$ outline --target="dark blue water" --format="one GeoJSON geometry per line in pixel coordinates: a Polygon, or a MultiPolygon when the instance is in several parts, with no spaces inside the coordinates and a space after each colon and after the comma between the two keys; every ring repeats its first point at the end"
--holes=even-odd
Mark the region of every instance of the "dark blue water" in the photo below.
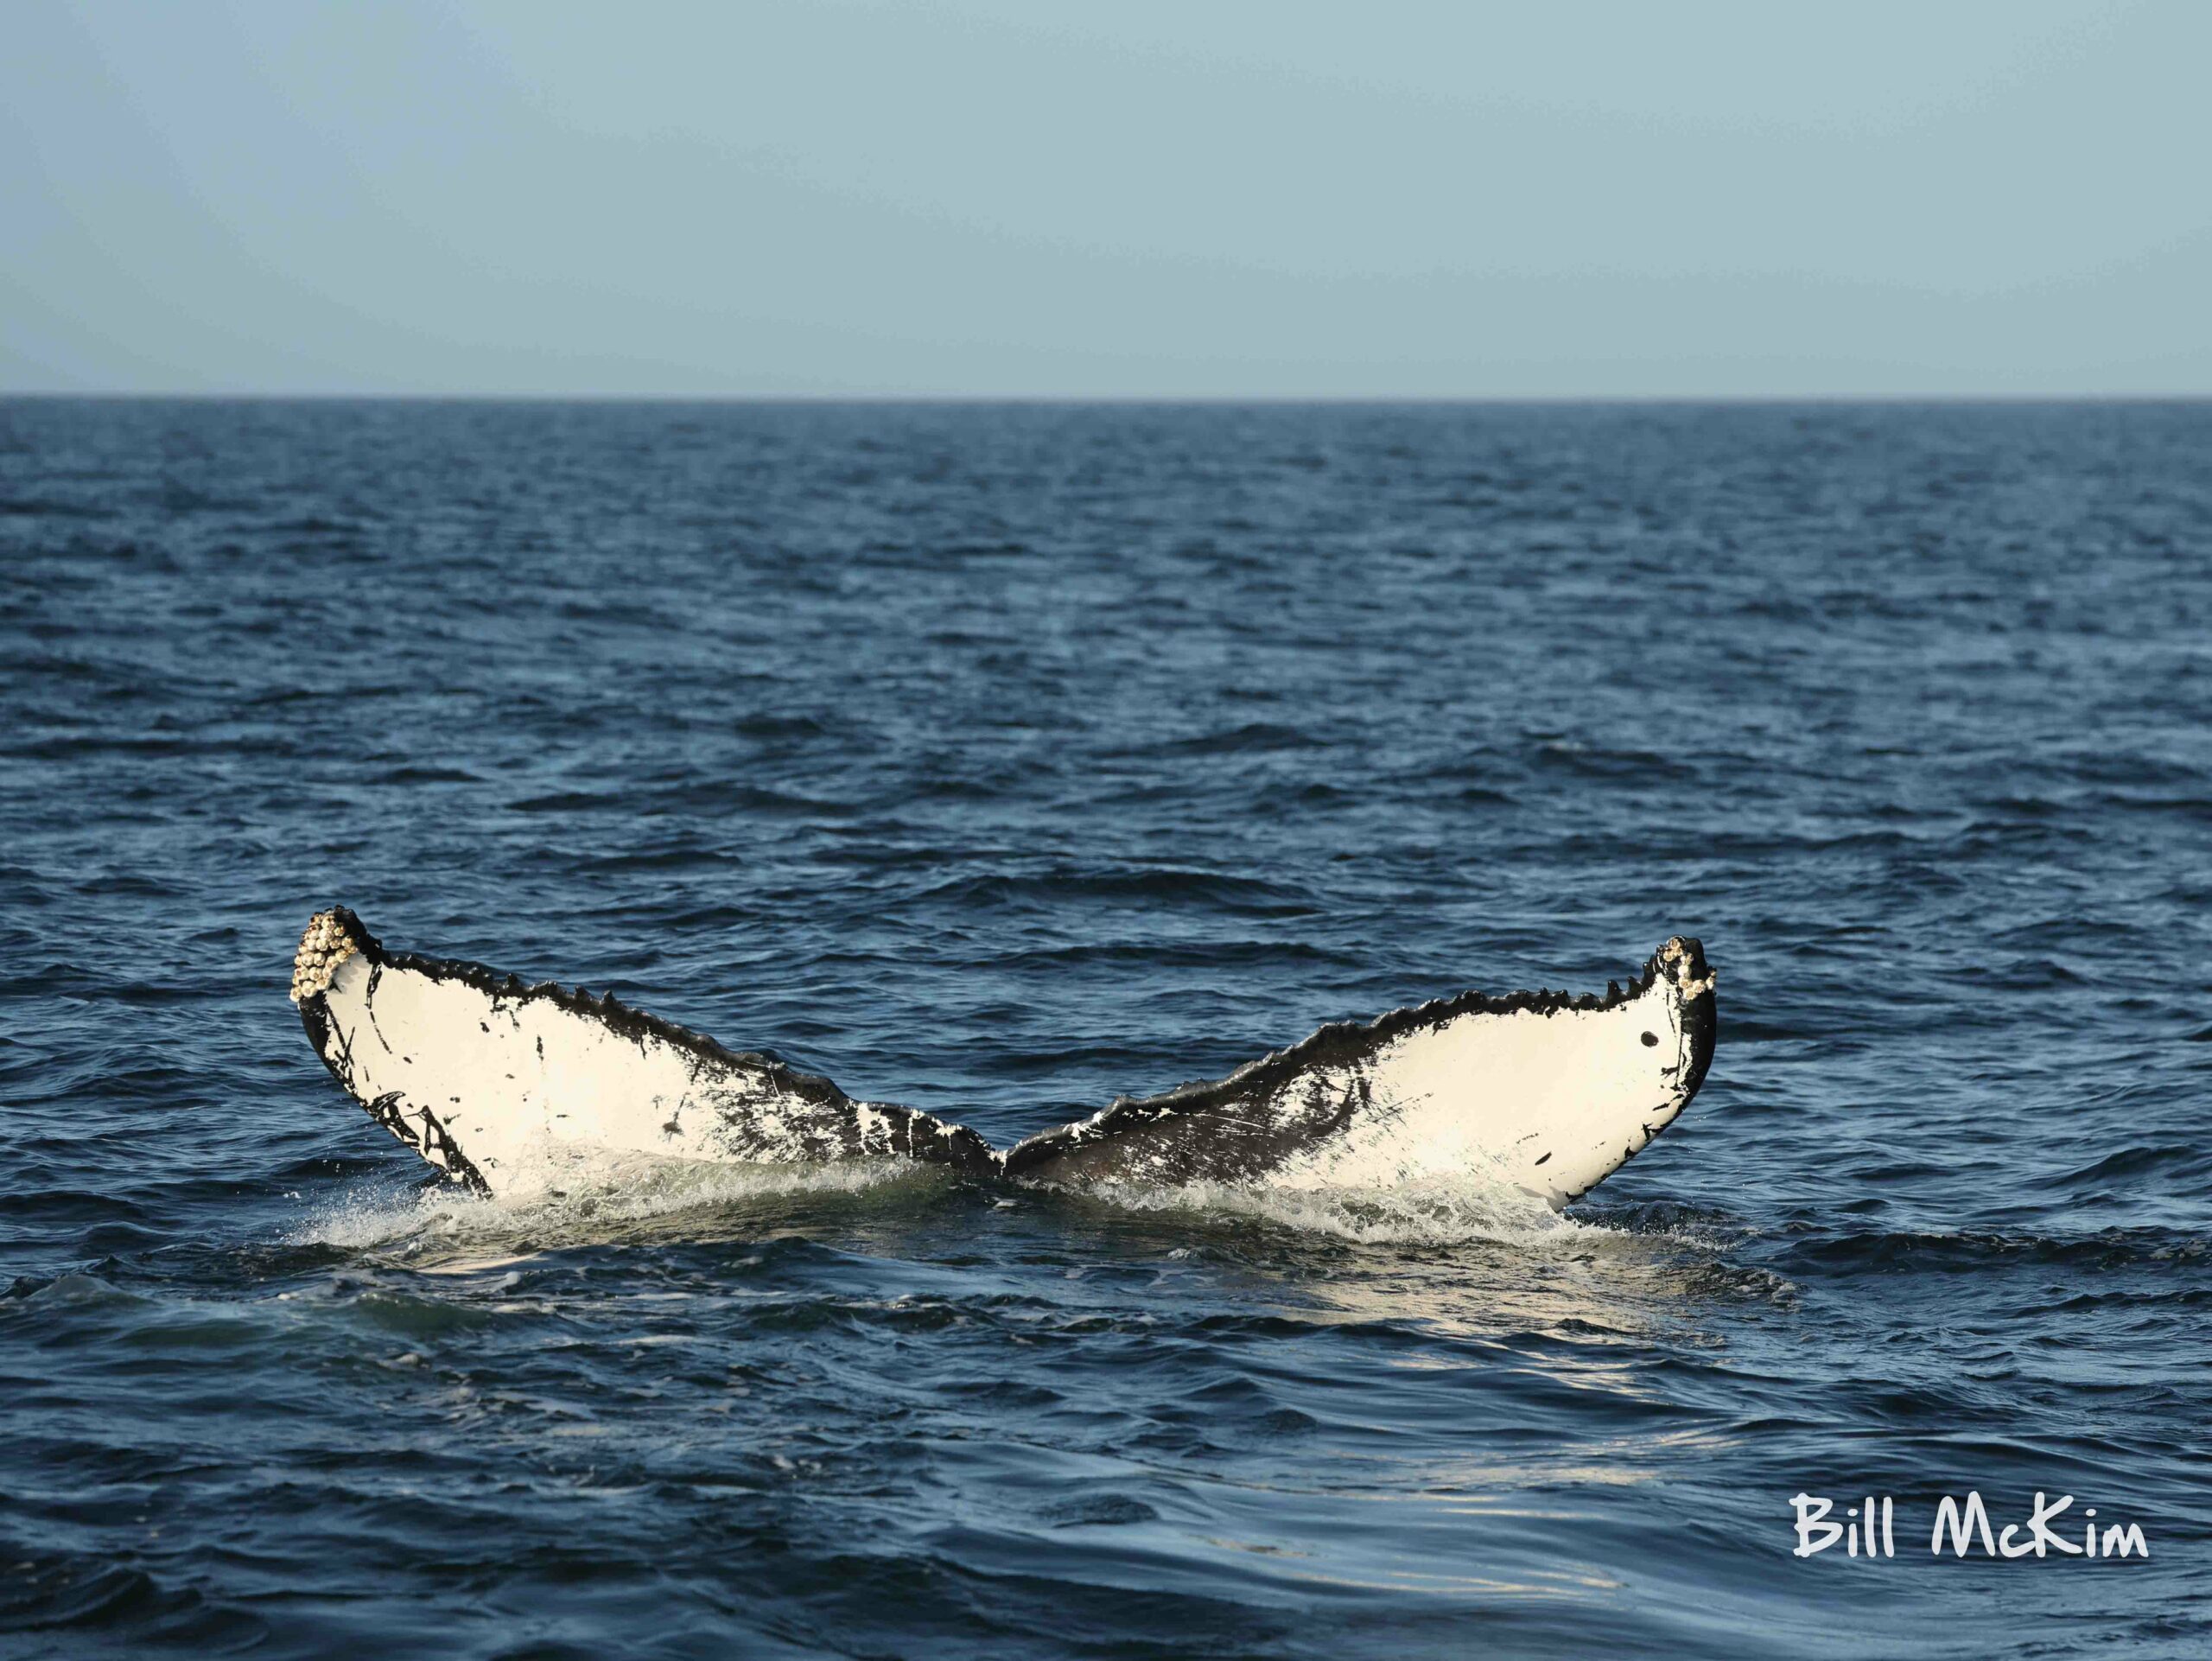
{"type": "Polygon", "coordinates": [[[2212,1633],[2212,408],[766,408],[0,403],[0,1650],[13,1654],[1159,1656],[2202,1654],[2212,1633]],[[576,982],[1010,1141],[1107,1100],[1224,1071],[1319,1023],[1467,986],[1603,989],[1674,931],[1700,934],[1720,975],[1721,1047],[1704,1094],[1656,1146],[1559,1223],[1479,1191],[1373,1206],[1123,1205],[904,1179],[728,1179],[520,1210],[423,1190],[424,1169],[331,1085],[283,995],[299,927],[341,901],[391,943],[576,982]],[[1936,1497],[1980,1491],[2002,1525],[2045,1489],[2144,1528],[2148,1561],[1930,1559],[1936,1497]],[[1896,1496],[1897,1559],[1791,1556],[1797,1493],[1896,1496]]]}

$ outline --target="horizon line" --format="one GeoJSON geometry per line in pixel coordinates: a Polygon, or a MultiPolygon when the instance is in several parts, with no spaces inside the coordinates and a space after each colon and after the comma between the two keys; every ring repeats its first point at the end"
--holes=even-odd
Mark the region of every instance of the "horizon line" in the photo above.
{"type": "Polygon", "coordinates": [[[1639,405],[1847,406],[2036,404],[2179,404],[2212,402],[2212,389],[2190,391],[1688,392],[1547,393],[1084,393],[842,391],[806,392],[741,392],[448,391],[0,388],[0,402],[321,403],[762,405],[1193,406],[1445,406],[1639,405]]]}

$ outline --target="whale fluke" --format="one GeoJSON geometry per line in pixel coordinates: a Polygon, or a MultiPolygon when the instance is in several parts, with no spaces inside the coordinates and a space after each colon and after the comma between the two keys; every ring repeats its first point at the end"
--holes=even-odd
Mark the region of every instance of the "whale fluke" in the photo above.
{"type": "Polygon", "coordinates": [[[516,1193],[539,1181],[549,1150],[645,1155],[702,1161],[783,1163],[899,1158],[947,1166],[965,1175],[1059,1186],[1216,1184],[1358,1190],[1474,1174],[1499,1176],[1563,1206],[1617,1169],[1677,1117],[1706,1077],[1717,1035],[1713,976],[1698,940],[1669,939],[1631,982],[1599,995],[1465,993],[1357,1023],[1332,1025],[1224,1079],[1111,1106],[1000,1153],[971,1130],[906,1107],[852,1099],[830,1081],[760,1053],[739,1052],[617,1002],[461,962],[389,951],[342,906],[315,915],[295,957],[292,992],[311,1043],[334,1078],[374,1119],[438,1168],[486,1193],[516,1193]]]}
{"type": "Polygon", "coordinates": [[[1612,983],[1603,997],[1541,991],[1493,997],[1475,992],[1392,1012],[1370,1023],[1328,1025],[1300,1044],[1249,1064],[1218,1082],[1190,1085],[1151,1098],[1118,1101],[1089,1119],[1027,1139],[1005,1155],[1009,1177],[1054,1183],[1216,1183],[1300,1189],[1370,1189],[1488,1169],[1560,1206],[1585,1193],[1640,1150],[1680,1114],[1705,1078],[1717,1035],[1713,976],[1698,940],[1678,937],[1666,942],[1627,989],[1612,983]]]}
{"type": "Polygon", "coordinates": [[[970,1174],[995,1174],[1000,1158],[976,1132],[903,1107],[853,1100],[830,1081],[760,1053],[732,1052],[708,1038],[615,1002],[548,983],[530,985],[472,963],[386,951],[349,909],[320,913],[302,940],[293,989],[309,1040],[334,1078],[379,1123],[440,1168],[487,1193],[514,1189],[549,1143],[709,1161],[800,1162],[895,1156],[948,1165],[970,1174]]]}

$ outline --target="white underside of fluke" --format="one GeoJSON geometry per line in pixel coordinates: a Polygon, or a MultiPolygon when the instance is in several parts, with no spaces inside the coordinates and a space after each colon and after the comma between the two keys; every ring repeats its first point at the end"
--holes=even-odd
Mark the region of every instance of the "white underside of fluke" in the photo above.
{"type": "Polygon", "coordinates": [[[448,1139],[496,1193],[546,1169],[550,1145],[561,1143],[697,1161],[794,1161],[810,1158],[801,1117],[765,1075],[701,1078],[695,1057],[656,1037],[634,1038],[548,1001],[503,1000],[461,980],[439,979],[410,968],[381,968],[356,953],[340,966],[324,998],[334,1039],[349,1064],[348,1090],[366,1104],[382,1101],[423,1124],[426,1150],[448,1139]]]}
{"type": "Polygon", "coordinates": [[[1471,1014],[1389,1044],[1369,1065],[1338,1074],[1339,1088],[1363,1082],[1367,1099],[1344,1132],[1287,1162],[1271,1179],[1275,1186],[1302,1189],[1382,1187],[1469,1171],[1491,1171],[1559,1205],[1586,1192],[1645,1147],[1685,1107],[1692,1056],[1680,990],[1671,980],[1657,977],[1641,996],[1605,1010],[1471,1014]]]}
{"type": "Polygon", "coordinates": [[[1626,999],[1599,1009],[1567,1006],[1470,1009],[1366,1044],[1355,1031],[1340,1044],[1299,1046],[1337,1053],[1300,1060],[1297,1050],[1259,1062],[1225,1080],[1140,1102],[1121,1102],[1080,1124],[1034,1139],[1009,1157],[1017,1171],[1084,1173],[1142,1183],[1192,1180],[1254,1181],[1286,1190],[1370,1190],[1475,1174],[1503,1180],[1560,1206],[1586,1192],[1642,1149],[1681,1113],[1701,1078],[1695,997],[1711,998],[1709,977],[1687,998],[1681,981],[1662,971],[1626,999]],[[1218,1150],[1210,1163],[1198,1149],[1218,1150]]]}
{"type": "Polygon", "coordinates": [[[336,1079],[385,1126],[440,1168],[495,1194],[525,1194],[557,1181],[580,1155],[772,1164],[895,1156],[950,1164],[966,1174],[1059,1185],[1230,1183],[1291,1190],[1375,1190],[1444,1178],[1499,1178],[1560,1205],[1589,1190],[1678,1116],[1702,1078],[1713,1041],[1712,980],[1694,941],[1669,941],[1628,990],[1579,1001],[1548,994],[1462,998],[1395,1013],[1364,1028],[1336,1027],[1214,1083],[1114,1106],[999,1155],[969,1130],[895,1105],[852,1101],[829,1082],[762,1056],[739,1053],[606,1000],[502,978],[476,965],[388,954],[344,911],[317,915],[293,977],[309,1035],[336,1079]]]}

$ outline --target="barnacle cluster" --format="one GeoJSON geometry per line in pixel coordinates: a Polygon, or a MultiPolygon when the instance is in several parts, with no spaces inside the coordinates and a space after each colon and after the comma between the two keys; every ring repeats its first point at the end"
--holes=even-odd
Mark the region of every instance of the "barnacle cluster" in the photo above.
{"type": "Polygon", "coordinates": [[[1693,999],[1713,990],[1716,975],[1704,960],[1702,951],[1696,943],[1680,936],[1670,938],[1659,950],[1656,958],[1662,971],[1678,984],[1684,999],[1693,999]]]}
{"type": "Polygon", "coordinates": [[[296,953],[289,997],[296,1003],[326,992],[339,966],[359,948],[357,943],[335,912],[318,913],[308,923],[296,953]]]}

